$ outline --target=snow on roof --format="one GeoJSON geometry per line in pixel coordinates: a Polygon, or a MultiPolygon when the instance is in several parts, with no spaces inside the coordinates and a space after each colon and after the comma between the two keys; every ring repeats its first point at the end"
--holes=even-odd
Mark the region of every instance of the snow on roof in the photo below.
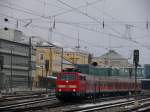
{"type": "Polygon", "coordinates": [[[105,58],[118,59],[126,59],[124,57],[115,51],[113,50],[108,50],[110,51],[106,53],[99,57],[100,58],[105,58]]]}

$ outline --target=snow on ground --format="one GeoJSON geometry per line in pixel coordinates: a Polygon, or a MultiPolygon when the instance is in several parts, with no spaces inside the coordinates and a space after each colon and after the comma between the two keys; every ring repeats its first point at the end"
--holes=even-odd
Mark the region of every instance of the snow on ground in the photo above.
{"type": "Polygon", "coordinates": [[[132,98],[128,99],[120,99],[118,100],[106,101],[98,103],[92,103],[81,105],[78,107],[83,108],[95,106],[99,106],[112,103],[124,102],[125,101],[132,100],[132,98]]]}

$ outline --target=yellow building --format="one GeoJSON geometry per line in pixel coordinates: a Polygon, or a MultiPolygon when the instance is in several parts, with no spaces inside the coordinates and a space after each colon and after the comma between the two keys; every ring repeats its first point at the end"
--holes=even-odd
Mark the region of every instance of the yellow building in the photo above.
{"type": "Polygon", "coordinates": [[[36,47],[36,71],[35,75],[36,73],[34,80],[34,85],[37,86],[41,85],[40,83],[42,78],[46,77],[47,76],[54,75],[56,73],[61,71],[61,69],[66,68],[74,67],[73,64],[88,64],[88,56],[90,56],[86,53],[76,52],[69,52],[67,51],[63,52],[63,60],[62,57],[62,50],[61,48],[51,47],[41,46],[43,47],[36,47]],[[49,67],[48,67],[49,69],[46,75],[46,70],[45,63],[49,63],[49,67]]]}
{"type": "Polygon", "coordinates": [[[74,64],[88,64],[89,62],[89,54],[84,52],[78,51],[80,52],[74,51],[65,51],[64,54],[64,58],[70,62],[74,64]]]}
{"type": "Polygon", "coordinates": [[[36,47],[36,73],[34,81],[36,86],[38,85],[40,84],[38,84],[41,77],[43,78],[44,77],[52,75],[53,73],[60,72],[61,70],[61,68],[62,64],[61,66],[62,57],[61,59],[62,55],[62,49],[58,48],[48,47],[50,46],[46,47],[48,46],[43,47],[45,46],[41,47],[36,47]],[[47,74],[46,71],[45,65],[47,60],[49,66],[48,69],[49,67],[47,74]]]}

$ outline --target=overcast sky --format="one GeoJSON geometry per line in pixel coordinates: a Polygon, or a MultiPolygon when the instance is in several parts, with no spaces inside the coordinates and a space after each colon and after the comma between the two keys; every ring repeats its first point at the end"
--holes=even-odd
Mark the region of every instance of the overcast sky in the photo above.
{"type": "Polygon", "coordinates": [[[140,63],[144,64],[145,63],[150,63],[150,25],[148,30],[146,26],[150,14],[149,11],[149,0],[0,0],[0,26],[2,29],[5,25],[12,28],[17,28],[16,25],[18,19],[18,29],[23,31],[26,35],[31,36],[40,36],[40,37],[66,47],[74,47],[78,45],[78,41],[79,39],[79,44],[82,49],[94,54],[94,56],[99,56],[111,49],[115,50],[125,57],[130,59],[131,62],[133,56],[132,55],[134,49],[140,49],[140,63]],[[9,22],[5,23],[3,20],[4,16],[9,18],[9,22]],[[49,31],[50,27],[53,27],[52,32],[49,31]],[[102,26],[104,22],[104,27],[102,26]]]}

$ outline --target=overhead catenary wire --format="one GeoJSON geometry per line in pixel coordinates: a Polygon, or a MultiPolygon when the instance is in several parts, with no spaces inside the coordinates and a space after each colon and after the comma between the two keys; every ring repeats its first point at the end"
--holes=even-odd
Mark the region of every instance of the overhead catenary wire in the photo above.
{"type": "MultiPolygon", "coordinates": [[[[92,3],[93,5],[97,2],[99,2],[101,0],[95,1],[90,3],[88,2],[88,6],[90,5],[99,11],[101,11],[99,9],[93,6],[92,6],[92,3]],[[94,4],[93,3],[94,3],[94,4]]],[[[136,22],[136,21],[131,21],[130,23],[134,23],[135,22],[135,23],[143,23],[144,22],[144,24],[147,23],[147,21],[138,21],[136,22]]],[[[24,9],[33,12],[31,9],[27,9],[20,6],[12,3],[12,2],[11,5],[14,5],[20,7],[21,9],[24,9]]],[[[126,21],[120,21],[118,20],[115,22],[113,21],[113,23],[118,23],[118,24],[125,24],[124,22],[126,21]]],[[[109,16],[112,17],[113,19],[117,19],[112,16],[107,14],[107,16],[109,16]]],[[[83,8],[83,7],[86,7],[86,5],[81,7],[80,5],[78,8],[83,8]]],[[[36,16],[38,16],[35,14],[34,13],[27,12],[36,16]]],[[[106,14],[106,12],[105,12],[103,10],[104,14],[106,14]]],[[[8,8],[12,8],[12,6],[8,8]]],[[[8,2],[5,1],[7,4],[8,2]]],[[[48,3],[52,5],[51,3],[48,3]]],[[[55,16],[55,15],[52,15],[55,16]]],[[[42,1],[40,0],[42,2],[42,1]]],[[[55,6],[55,5],[54,6],[55,6]]],[[[21,10],[20,10],[21,11],[21,10]]],[[[26,12],[25,12],[26,13],[26,12]]],[[[41,15],[40,16],[41,16],[41,15]]],[[[109,21],[108,21],[109,22],[109,21]]],[[[110,21],[111,22],[111,21],[110,21]]],[[[129,24],[129,23],[128,23],[129,24]]],[[[147,24],[148,25],[148,24],[147,24]]]]}
{"type": "MultiPolygon", "coordinates": [[[[90,2],[87,4],[78,6],[77,8],[76,6],[76,9],[80,9],[85,7],[94,5],[104,0],[94,0],[96,1],[90,2]]],[[[51,17],[55,16],[55,17],[64,15],[64,14],[75,11],[74,9],[68,9],[68,10],[60,12],[50,16],[46,16],[49,17],[50,17],[53,16],[51,17]]]]}
{"type": "MultiPolygon", "coordinates": [[[[35,11],[24,7],[16,4],[14,3],[10,3],[7,1],[3,1],[4,8],[6,4],[7,5],[9,6],[10,4],[12,8],[14,7],[17,9],[15,10],[22,9],[19,11],[28,11],[24,13],[30,13],[37,16],[38,15],[39,17],[39,14],[36,13],[40,13],[35,11]]],[[[7,7],[7,6],[6,5],[6,7],[7,7]]],[[[42,15],[42,14],[41,13],[41,15],[42,15]]]]}
{"type": "MultiPolygon", "coordinates": [[[[104,32],[97,30],[93,30],[95,29],[85,27],[78,25],[79,28],[90,31],[99,33],[110,36],[115,37],[120,39],[127,40],[127,41],[135,43],[143,46],[146,46],[142,44],[137,41],[136,41],[132,39],[125,38],[125,36],[123,39],[123,36],[121,36],[109,33],[104,32]]],[[[65,23],[63,24],[67,24],[75,27],[77,26],[75,24],[65,23]]]]}
{"type": "MultiPolygon", "coordinates": [[[[21,8],[13,7],[12,6],[12,5],[10,7],[9,4],[1,4],[0,2],[0,6],[3,7],[11,9],[24,13],[31,15],[37,16],[35,17],[34,17],[30,18],[32,17],[25,19],[24,18],[20,18],[20,21],[22,19],[23,20],[27,20],[27,19],[32,20],[30,19],[35,20],[43,19],[47,21],[45,22],[49,22],[49,18],[59,16],[70,12],[75,11],[71,9],[64,11],[61,12],[50,16],[45,17],[41,14],[37,14],[30,10],[30,11],[24,8],[22,8],[19,6],[21,8]],[[26,10],[23,10],[24,9],[26,10]],[[40,18],[37,18],[38,17],[40,18]]],[[[93,5],[98,3],[99,2],[104,1],[102,0],[96,0],[92,2],[89,2],[89,3],[85,5],[81,5],[78,7],[76,8],[80,8],[78,9],[83,8],[84,8],[84,7],[93,5]]],[[[16,4],[13,4],[13,6],[14,5],[16,4]]]]}
{"type": "MultiPolygon", "coordinates": [[[[90,19],[91,19],[101,24],[102,24],[102,22],[98,20],[98,19],[94,17],[89,15],[89,14],[84,13],[84,12],[79,10],[79,9],[73,7],[60,0],[56,0],[58,1],[66,6],[71,8],[72,9],[73,9],[79,13],[89,18],[90,19]]],[[[112,28],[109,26],[105,24],[106,27],[110,29],[116,33],[120,35],[122,35],[120,32],[113,28],[112,28]]]]}
{"type": "MultiPolygon", "coordinates": [[[[93,44],[95,43],[90,42],[80,39],[80,41],[84,43],[89,44],[94,47],[107,49],[107,47],[105,46],[99,45],[93,44]]],[[[77,40],[77,38],[70,36],[67,35],[63,33],[55,31],[52,32],[54,33],[61,36],[65,37],[65,38],[77,40]]],[[[32,24],[31,26],[42,29],[43,30],[47,30],[48,28],[36,25],[32,24]]],[[[112,48],[119,48],[116,46],[114,47],[112,48]]]]}
{"type": "MultiPolygon", "coordinates": [[[[113,23],[119,24],[118,23],[120,24],[121,23],[125,24],[124,23],[124,22],[128,22],[130,24],[137,23],[141,23],[145,24],[147,22],[145,21],[113,21],[113,23]]],[[[82,27],[89,28],[87,26],[82,26],[84,23],[85,25],[90,24],[99,25],[99,23],[95,21],[91,22],[92,21],[87,22],[89,21],[86,22],[82,21],[84,22],[80,21],[82,22],[76,22],[76,21],[74,22],[80,24],[81,28],[82,27]]],[[[146,48],[150,49],[150,47],[147,45],[145,45],[137,41],[132,43],[137,43],[137,44],[146,48]]],[[[97,47],[98,49],[98,47],[106,49],[105,48],[105,46],[100,46],[97,44],[96,44],[92,43],[94,44],[90,43],[88,44],[92,44],[93,47],[97,47]]],[[[22,19],[18,19],[15,21],[19,21],[18,20],[22,22],[23,21],[21,20],[25,21],[22,23],[25,23],[26,25],[27,21],[23,20],[25,19],[20,20],[22,19]]],[[[106,21],[105,19],[105,23],[107,24],[112,23],[112,21],[106,21]]],[[[115,48],[121,48],[121,46],[112,46],[110,47],[115,48]]],[[[59,21],[55,20],[56,25],[58,23],[63,22],[65,21],[59,21]]],[[[37,26],[39,27],[34,26],[34,23],[33,26],[37,28],[41,29],[43,28],[39,25],[37,26]],[[41,28],[39,28],[40,26],[41,28]]],[[[96,29],[90,28],[89,29],[93,29],[90,31],[94,32],[96,31],[91,31],[96,29]]],[[[37,17],[42,18],[45,20],[45,16],[44,18],[40,16],[37,17]]],[[[46,30],[47,32],[47,27],[43,30],[46,30]]],[[[128,47],[126,46],[122,46],[123,47],[128,47]]],[[[12,6],[10,6],[11,8],[12,10],[12,6]]],[[[68,14],[66,13],[65,13],[63,14],[68,14]]],[[[71,21],[70,24],[72,24],[71,21]]],[[[57,34],[56,31],[55,34],[57,34]]],[[[99,32],[98,32],[96,33],[101,33],[99,32]]],[[[110,34],[108,33],[107,33],[108,35],[110,34]]],[[[116,36],[121,36],[119,35],[118,35],[116,36]]],[[[67,37],[65,36],[64,36],[65,38],[67,37]]],[[[130,40],[131,39],[127,40],[130,41],[130,40]]],[[[136,40],[132,39],[133,40],[135,41],[136,40]]],[[[81,42],[83,42],[82,39],[81,42]]],[[[48,19],[49,21],[49,16],[48,19]]],[[[97,19],[96,16],[95,18],[97,19]]],[[[11,16],[13,16],[12,14],[11,16]]],[[[90,30],[86,30],[88,31],[90,30]]],[[[98,31],[100,31],[99,29],[98,31]]],[[[66,33],[67,35],[67,32],[66,33]]]]}
{"type": "MultiPolygon", "coordinates": [[[[77,40],[77,38],[69,36],[65,34],[55,31],[52,32],[55,33],[55,34],[63,36],[69,39],[70,38],[76,40],[77,40]]],[[[43,30],[48,30],[48,27],[39,26],[39,25],[32,24],[31,26],[42,29],[43,30]]],[[[80,39],[80,41],[83,41],[85,43],[92,44],[95,46],[99,47],[103,47],[104,49],[104,46],[96,45],[94,45],[94,43],[88,42],[84,40],[80,39]]],[[[11,17],[11,18],[16,19],[18,18],[11,17]]],[[[26,23],[23,21],[22,21],[22,22],[26,23]]],[[[1,15],[1,14],[0,13],[0,15],[1,15]]],[[[6,16],[6,15],[5,14],[5,16],[6,16]]],[[[10,17],[10,16],[9,15],[9,17],[10,17]]],[[[4,27],[4,26],[3,25],[3,27],[4,27]]]]}
{"type": "Polygon", "coordinates": [[[107,21],[105,20],[106,23],[114,23],[119,26],[126,26],[128,23],[128,25],[132,25],[134,29],[135,28],[140,30],[144,30],[147,28],[143,27],[143,28],[136,25],[134,24],[144,24],[145,25],[146,24],[147,26],[147,21],[122,21],[117,18],[112,16],[112,15],[109,14],[104,11],[102,11],[96,7],[94,6],[90,6],[93,8],[98,12],[101,12],[103,15],[104,17],[104,15],[113,19],[113,21],[107,21]]]}
{"type": "MultiPolygon", "coordinates": [[[[11,9],[24,13],[36,16],[37,17],[31,18],[31,17],[27,19],[31,19],[35,20],[38,19],[37,20],[42,18],[43,19],[47,20],[48,22],[49,20],[49,18],[52,17],[56,17],[70,12],[75,11],[71,9],[67,10],[66,8],[66,11],[64,11],[57,13],[53,15],[48,16],[46,17],[41,14],[38,14],[29,9],[27,9],[12,3],[12,5],[16,6],[17,7],[12,7],[8,5],[10,4],[1,4],[0,2],[0,6],[3,7],[5,7],[11,9]],[[38,16],[40,18],[37,18],[38,16]],[[21,8],[18,8],[19,7],[21,8]]],[[[80,8],[78,9],[86,7],[87,5],[90,6],[96,4],[101,1],[103,0],[96,0],[94,1],[89,3],[85,5],[81,5],[78,7],[76,8],[80,8]]],[[[61,8],[60,6],[59,8],[61,8]]],[[[62,9],[64,9],[63,7],[62,9]]]]}
{"type": "Polygon", "coordinates": [[[109,35],[110,35],[110,34],[109,33],[109,35]]]}
{"type": "MultiPolygon", "coordinates": [[[[146,46],[134,40],[130,39],[122,38],[122,36],[114,35],[116,34],[107,33],[99,31],[89,28],[88,28],[81,26],[78,25],[78,27],[86,30],[99,33],[103,34],[114,37],[126,40],[130,42],[132,42],[140,45],[144,47],[149,49],[149,46],[146,46]]],[[[44,30],[49,30],[49,28],[48,27],[38,26],[40,25],[31,24],[31,26],[44,30]]],[[[17,20],[19,19],[9,16],[7,16],[16,20],[17,20]]],[[[73,24],[67,23],[63,23],[66,24],[74,26],[73,24]]],[[[1,14],[0,15],[6,16],[8,15],[1,14]]],[[[27,23],[21,20],[19,21],[22,21],[23,23],[27,23]]],[[[57,32],[52,31],[55,33],[57,32]]],[[[76,28],[76,25],[75,26],[76,28]]]]}
{"type": "MultiPolygon", "coordinates": [[[[18,5],[11,3],[11,4],[19,7],[22,9],[15,8],[11,6],[11,7],[7,4],[9,6],[6,6],[6,4],[1,6],[9,8],[11,8],[15,10],[20,11],[24,13],[30,14],[35,16],[39,16],[41,18],[48,19],[48,17],[45,17],[41,15],[43,14],[38,14],[38,15],[33,12],[32,10],[24,8],[18,5]],[[23,10],[24,9],[26,10],[23,10]]],[[[87,4],[87,5],[83,5],[78,7],[78,8],[82,8],[87,6],[88,5],[88,6],[92,5],[91,6],[98,2],[100,2],[100,0],[96,1],[95,1],[87,4]]],[[[146,21],[136,21],[138,22],[134,21],[129,22],[131,23],[128,22],[128,24],[135,23],[142,23],[146,24],[148,22],[146,21]]],[[[125,21],[121,21],[117,20],[118,21],[113,21],[113,23],[121,24],[125,25],[125,21]]],[[[105,23],[109,23],[112,21],[105,21],[105,23]]],[[[113,18],[114,20],[115,18],[110,15],[106,14],[109,16],[113,18]]],[[[75,10],[73,10],[66,10],[70,12],[73,11],[75,10]]],[[[60,16],[56,14],[57,15],[52,15],[55,16],[60,16]]],[[[100,9],[93,7],[98,10],[100,9]]],[[[104,27],[104,20],[102,24],[103,24],[104,27]]],[[[103,11],[105,15],[106,12],[103,11]]],[[[35,19],[37,18],[32,18],[35,19]]],[[[49,17],[51,17],[50,15],[49,17]]],[[[113,28],[112,30],[114,30],[113,28]]],[[[148,24],[147,25],[148,27],[148,24]]],[[[115,31],[116,33],[116,30],[115,31]]]]}

